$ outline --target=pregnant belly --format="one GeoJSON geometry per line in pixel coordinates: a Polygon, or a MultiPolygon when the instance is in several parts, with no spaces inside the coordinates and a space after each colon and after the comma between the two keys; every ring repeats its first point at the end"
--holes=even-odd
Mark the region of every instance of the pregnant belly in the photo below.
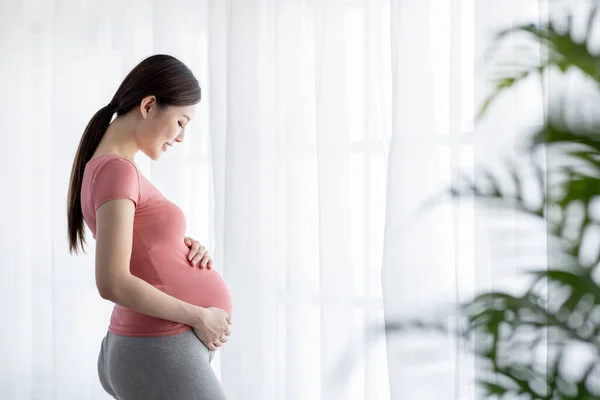
{"type": "Polygon", "coordinates": [[[218,307],[231,314],[232,308],[231,299],[229,291],[222,276],[214,269],[209,270],[205,268],[193,267],[186,261],[182,262],[170,263],[163,268],[157,268],[162,281],[165,286],[164,291],[168,294],[183,301],[202,307],[218,307]]]}

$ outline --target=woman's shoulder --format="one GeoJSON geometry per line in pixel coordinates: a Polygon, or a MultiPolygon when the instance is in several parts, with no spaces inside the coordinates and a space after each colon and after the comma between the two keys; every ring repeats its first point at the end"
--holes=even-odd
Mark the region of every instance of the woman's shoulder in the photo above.
{"type": "Polygon", "coordinates": [[[136,205],[141,197],[141,180],[140,173],[136,164],[131,160],[116,154],[104,154],[92,158],[86,164],[84,173],[82,189],[89,194],[92,200],[111,198],[116,198],[123,196],[135,199],[136,205]]]}
{"type": "Polygon", "coordinates": [[[116,154],[104,154],[91,158],[86,164],[84,174],[84,181],[87,177],[88,181],[93,182],[101,176],[116,183],[123,180],[132,180],[134,177],[138,184],[140,183],[140,172],[138,166],[132,160],[116,154]]]}
{"type": "Polygon", "coordinates": [[[138,167],[134,161],[130,159],[120,155],[113,153],[107,153],[94,156],[86,163],[86,169],[89,168],[96,170],[105,166],[110,166],[114,168],[133,169],[139,171],[138,167]]]}

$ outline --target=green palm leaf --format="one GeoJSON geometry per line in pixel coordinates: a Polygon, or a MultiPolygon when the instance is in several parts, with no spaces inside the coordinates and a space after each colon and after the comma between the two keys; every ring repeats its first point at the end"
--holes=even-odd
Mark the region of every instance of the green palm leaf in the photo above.
{"type": "Polygon", "coordinates": [[[571,13],[567,18],[567,27],[562,31],[555,22],[550,22],[545,25],[539,26],[532,24],[519,25],[502,31],[497,34],[491,47],[497,48],[499,44],[512,35],[520,35],[526,37],[529,44],[537,44],[542,47],[542,51],[536,50],[535,46],[531,46],[525,65],[515,65],[507,71],[501,72],[499,77],[493,79],[493,92],[483,101],[475,120],[480,120],[487,112],[492,103],[504,92],[510,89],[531,76],[538,76],[550,68],[557,68],[563,73],[573,68],[580,70],[597,84],[600,84],[600,56],[591,53],[589,41],[592,37],[591,33],[596,21],[597,8],[595,5],[589,13],[584,38],[579,41],[573,37],[573,18],[571,13]]]}

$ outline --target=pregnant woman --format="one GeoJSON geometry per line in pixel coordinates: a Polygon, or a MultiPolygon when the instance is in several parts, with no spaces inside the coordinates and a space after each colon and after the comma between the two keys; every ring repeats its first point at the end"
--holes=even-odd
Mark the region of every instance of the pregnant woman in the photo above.
{"type": "Polygon", "coordinates": [[[196,105],[202,96],[199,83],[187,66],[175,58],[167,55],[155,55],[145,59],[128,74],[109,103],[95,114],[83,133],[73,164],[68,200],[68,230],[71,253],[84,249],[84,221],[96,239],[95,268],[96,285],[101,296],[115,304],[107,333],[102,342],[98,362],[99,379],[105,391],[117,400],[225,400],[222,388],[210,365],[215,350],[225,343],[230,333],[231,303],[229,292],[222,278],[212,267],[212,262],[205,250],[198,242],[185,236],[186,220],[181,209],[162,195],[140,171],[133,160],[139,150],[154,161],[172,146],[183,141],[185,128],[194,117],[196,105]]]}

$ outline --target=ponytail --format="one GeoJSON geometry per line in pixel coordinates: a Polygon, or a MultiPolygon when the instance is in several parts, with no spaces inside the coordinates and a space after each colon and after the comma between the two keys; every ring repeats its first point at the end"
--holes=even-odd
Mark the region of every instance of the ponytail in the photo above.
{"type": "Polygon", "coordinates": [[[84,223],[81,202],[81,190],[83,177],[86,164],[91,159],[111,121],[117,108],[112,102],[98,111],[89,122],[83,134],[76,153],[72,167],[68,195],[67,213],[68,215],[68,231],[69,247],[70,253],[84,251],[85,240],[84,223]]]}

